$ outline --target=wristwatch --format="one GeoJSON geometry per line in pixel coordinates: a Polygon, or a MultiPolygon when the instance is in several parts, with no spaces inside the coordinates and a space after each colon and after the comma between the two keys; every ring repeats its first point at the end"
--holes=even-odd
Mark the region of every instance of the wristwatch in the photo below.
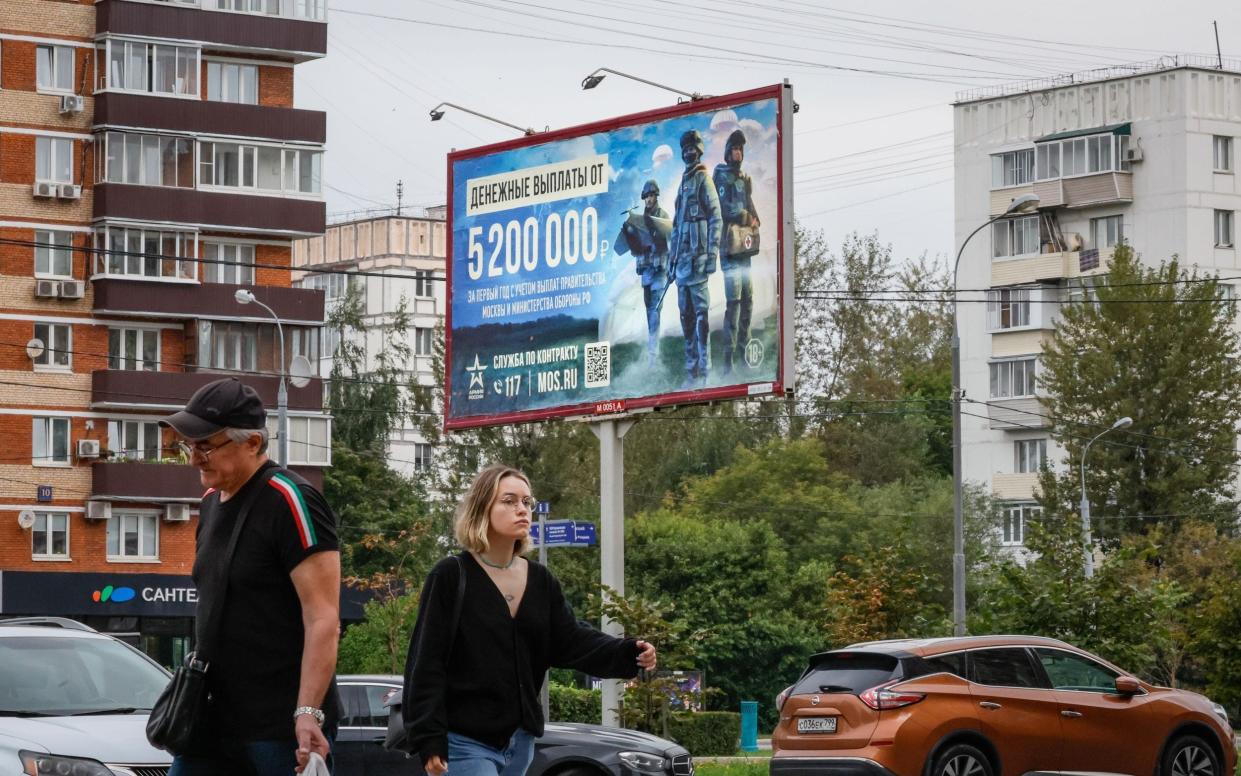
{"type": "Polygon", "coordinates": [[[309,715],[313,717],[319,726],[323,725],[325,718],[324,712],[321,709],[309,706],[302,706],[295,709],[293,716],[295,720],[300,716],[305,715],[309,715]]]}

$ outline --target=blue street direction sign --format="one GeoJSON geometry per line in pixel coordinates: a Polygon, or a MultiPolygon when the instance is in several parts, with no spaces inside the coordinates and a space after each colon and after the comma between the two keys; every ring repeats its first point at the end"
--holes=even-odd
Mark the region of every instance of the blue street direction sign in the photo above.
{"type": "Polygon", "coordinates": [[[545,515],[550,514],[550,502],[546,501],[538,501],[535,508],[534,513],[540,515],[545,515]]]}
{"type": "MultiPolygon", "coordinates": [[[[547,534],[546,547],[569,546],[583,547],[594,545],[597,541],[597,537],[595,524],[590,522],[569,520],[549,520],[545,523],[547,534]]],[[[533,546],[541,546],[540,525],[536,522],[530,527],[530,536],[533,546]]]]}

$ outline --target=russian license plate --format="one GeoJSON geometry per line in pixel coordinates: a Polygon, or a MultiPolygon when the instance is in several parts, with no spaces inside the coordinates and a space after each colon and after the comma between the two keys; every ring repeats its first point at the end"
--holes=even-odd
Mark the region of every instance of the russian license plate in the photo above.
{"type": "Polygon", "coordinates": [[[837,729],[837,717],[804,717],[797,720],[797,727],[798,733],[834,733],[837,729]]]}

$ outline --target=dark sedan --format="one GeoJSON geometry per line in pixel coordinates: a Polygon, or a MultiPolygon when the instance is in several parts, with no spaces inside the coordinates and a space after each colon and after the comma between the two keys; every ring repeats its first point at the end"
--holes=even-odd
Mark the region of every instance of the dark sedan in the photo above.
{"type": "MultiPolygon", "coordinates": [[[[673,742],[640,732],[578,723],[547,723],[544,737],[537,739],[534,758],[527,776],[693,776],[694,769],[688,750],[673,742]]],[[[343,710],[338,737],[334,750],[337,776],[406,776],[423,773],[420,762],[401,753],[386,751],[383,746],[387,725],[386,700],[401,692],[402,678],[394,675],[343,675],[338,677],[343,710]]]]}

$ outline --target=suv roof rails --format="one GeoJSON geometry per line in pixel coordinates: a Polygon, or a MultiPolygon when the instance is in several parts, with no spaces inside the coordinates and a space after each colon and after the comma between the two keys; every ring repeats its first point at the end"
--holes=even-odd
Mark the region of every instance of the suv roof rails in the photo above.
{"type": "Polygon", "coordinates": [[[28,626],[51,627],[97,633],[95,629],[83,623],[69,618],[49,616],[37,616],[33,617],[21,617],[9,619],[0,619],[0,626],[28,626]]]}

